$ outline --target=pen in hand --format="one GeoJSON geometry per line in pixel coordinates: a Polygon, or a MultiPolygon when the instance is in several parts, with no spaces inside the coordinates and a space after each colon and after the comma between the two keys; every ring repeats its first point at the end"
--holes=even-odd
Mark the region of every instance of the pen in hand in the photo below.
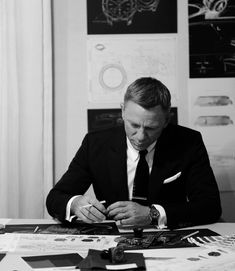
{"type": "MultiPolygon", "coordinates": [[[[79,208],[83,208],[94,207],[95,208],[100,212],[105,216],[106,216],[106,214],[97,208],[96,208],[97,207],[92,204],[87,204],[82,206],[79,208]]],[[[107,201],[103,200],[99,202],[102,204],[107,203],[105,202],[107,201]]]]}
{"type": "MultiPolygon", "coordinates": [[[[81,208],[87,208],[92,206],[95,207],[93,204],[89,204],[81,206],[81,208]]],[[[104,200],[99,202],[102,204],[106,203],[106,201],[104,200]]]]}

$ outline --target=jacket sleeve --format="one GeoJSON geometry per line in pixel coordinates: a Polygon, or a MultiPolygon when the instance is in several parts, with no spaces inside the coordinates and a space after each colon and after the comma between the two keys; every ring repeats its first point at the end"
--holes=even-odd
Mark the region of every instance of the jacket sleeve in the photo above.
{"type": "Polygon", "coordinates": [[[166,212],[167,218],[167,223],[169,228],[183,227],[187,226],[203,224],[208,224],[216,222],[220,217],[222,212],[221,208],[220,197],[218,188],[215,177],[211,168],[208,155],[200,133],[198,133],[194,138],[194,142],[191,142],[190,152],[188,150],[185,160],[187,159],[184,180],[184,191],[179,193],[185,193],[185,200],[181,202],[163,202],[163,206],[166,212]]]}
{"type": "Polygon", "coordinates": [[[76,195],[83,194],[85,193],[91,184],[92,176],[89,169],[88,139],[88,135],[86,135],[83,141],[81,146],[77,152],[75,156],[71,162],[68,169],[59,181],[55,185],[51,190],[48,195],[46,200],[46,204],[48,212],[51,216],[61,221],[65,219],[66,206],[70,198],[76,195]]]}

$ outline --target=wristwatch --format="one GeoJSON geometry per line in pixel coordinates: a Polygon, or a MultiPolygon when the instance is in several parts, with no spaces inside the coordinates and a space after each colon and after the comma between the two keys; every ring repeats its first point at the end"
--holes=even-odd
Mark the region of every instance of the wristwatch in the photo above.
{"type": "Polygon", "coordinates": [[[153,206],[155,205],[151,205],[150,208],[149,216],[151,221],[151,223],[149,224],[154,225],[158,225],[158,221],[160,214],[158,210],[153,206]]]}

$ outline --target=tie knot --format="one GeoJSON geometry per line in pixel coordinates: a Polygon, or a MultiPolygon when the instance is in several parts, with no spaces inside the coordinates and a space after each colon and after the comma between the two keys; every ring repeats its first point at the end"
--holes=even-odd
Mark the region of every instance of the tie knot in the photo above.
{"type": "Polygon", "coordinates": [[[148,152],[146,149],[144,150],[139,151],[140,158],[141,157],[145,157],[148,152]]]}

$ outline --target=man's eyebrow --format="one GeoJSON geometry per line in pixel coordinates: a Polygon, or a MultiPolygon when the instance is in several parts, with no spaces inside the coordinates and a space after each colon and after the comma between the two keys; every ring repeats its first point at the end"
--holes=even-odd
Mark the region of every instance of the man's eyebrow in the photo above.
{"type": "MultiPolygon", "coordinates": [[[[152,126],[144,126],[145,129],[156,129],[160,126],[159,125],[156,125],[152,126]]],[[[131,125],[138,126],[140,127],[141,125],[137,123],[130,120],[128,120],[131,125]]]]}
{"type": "Polygon", "coordinates": [[[156,129],[160,126],[156,125],[158,126],[144,126],[145,129],[156,129]]]}

